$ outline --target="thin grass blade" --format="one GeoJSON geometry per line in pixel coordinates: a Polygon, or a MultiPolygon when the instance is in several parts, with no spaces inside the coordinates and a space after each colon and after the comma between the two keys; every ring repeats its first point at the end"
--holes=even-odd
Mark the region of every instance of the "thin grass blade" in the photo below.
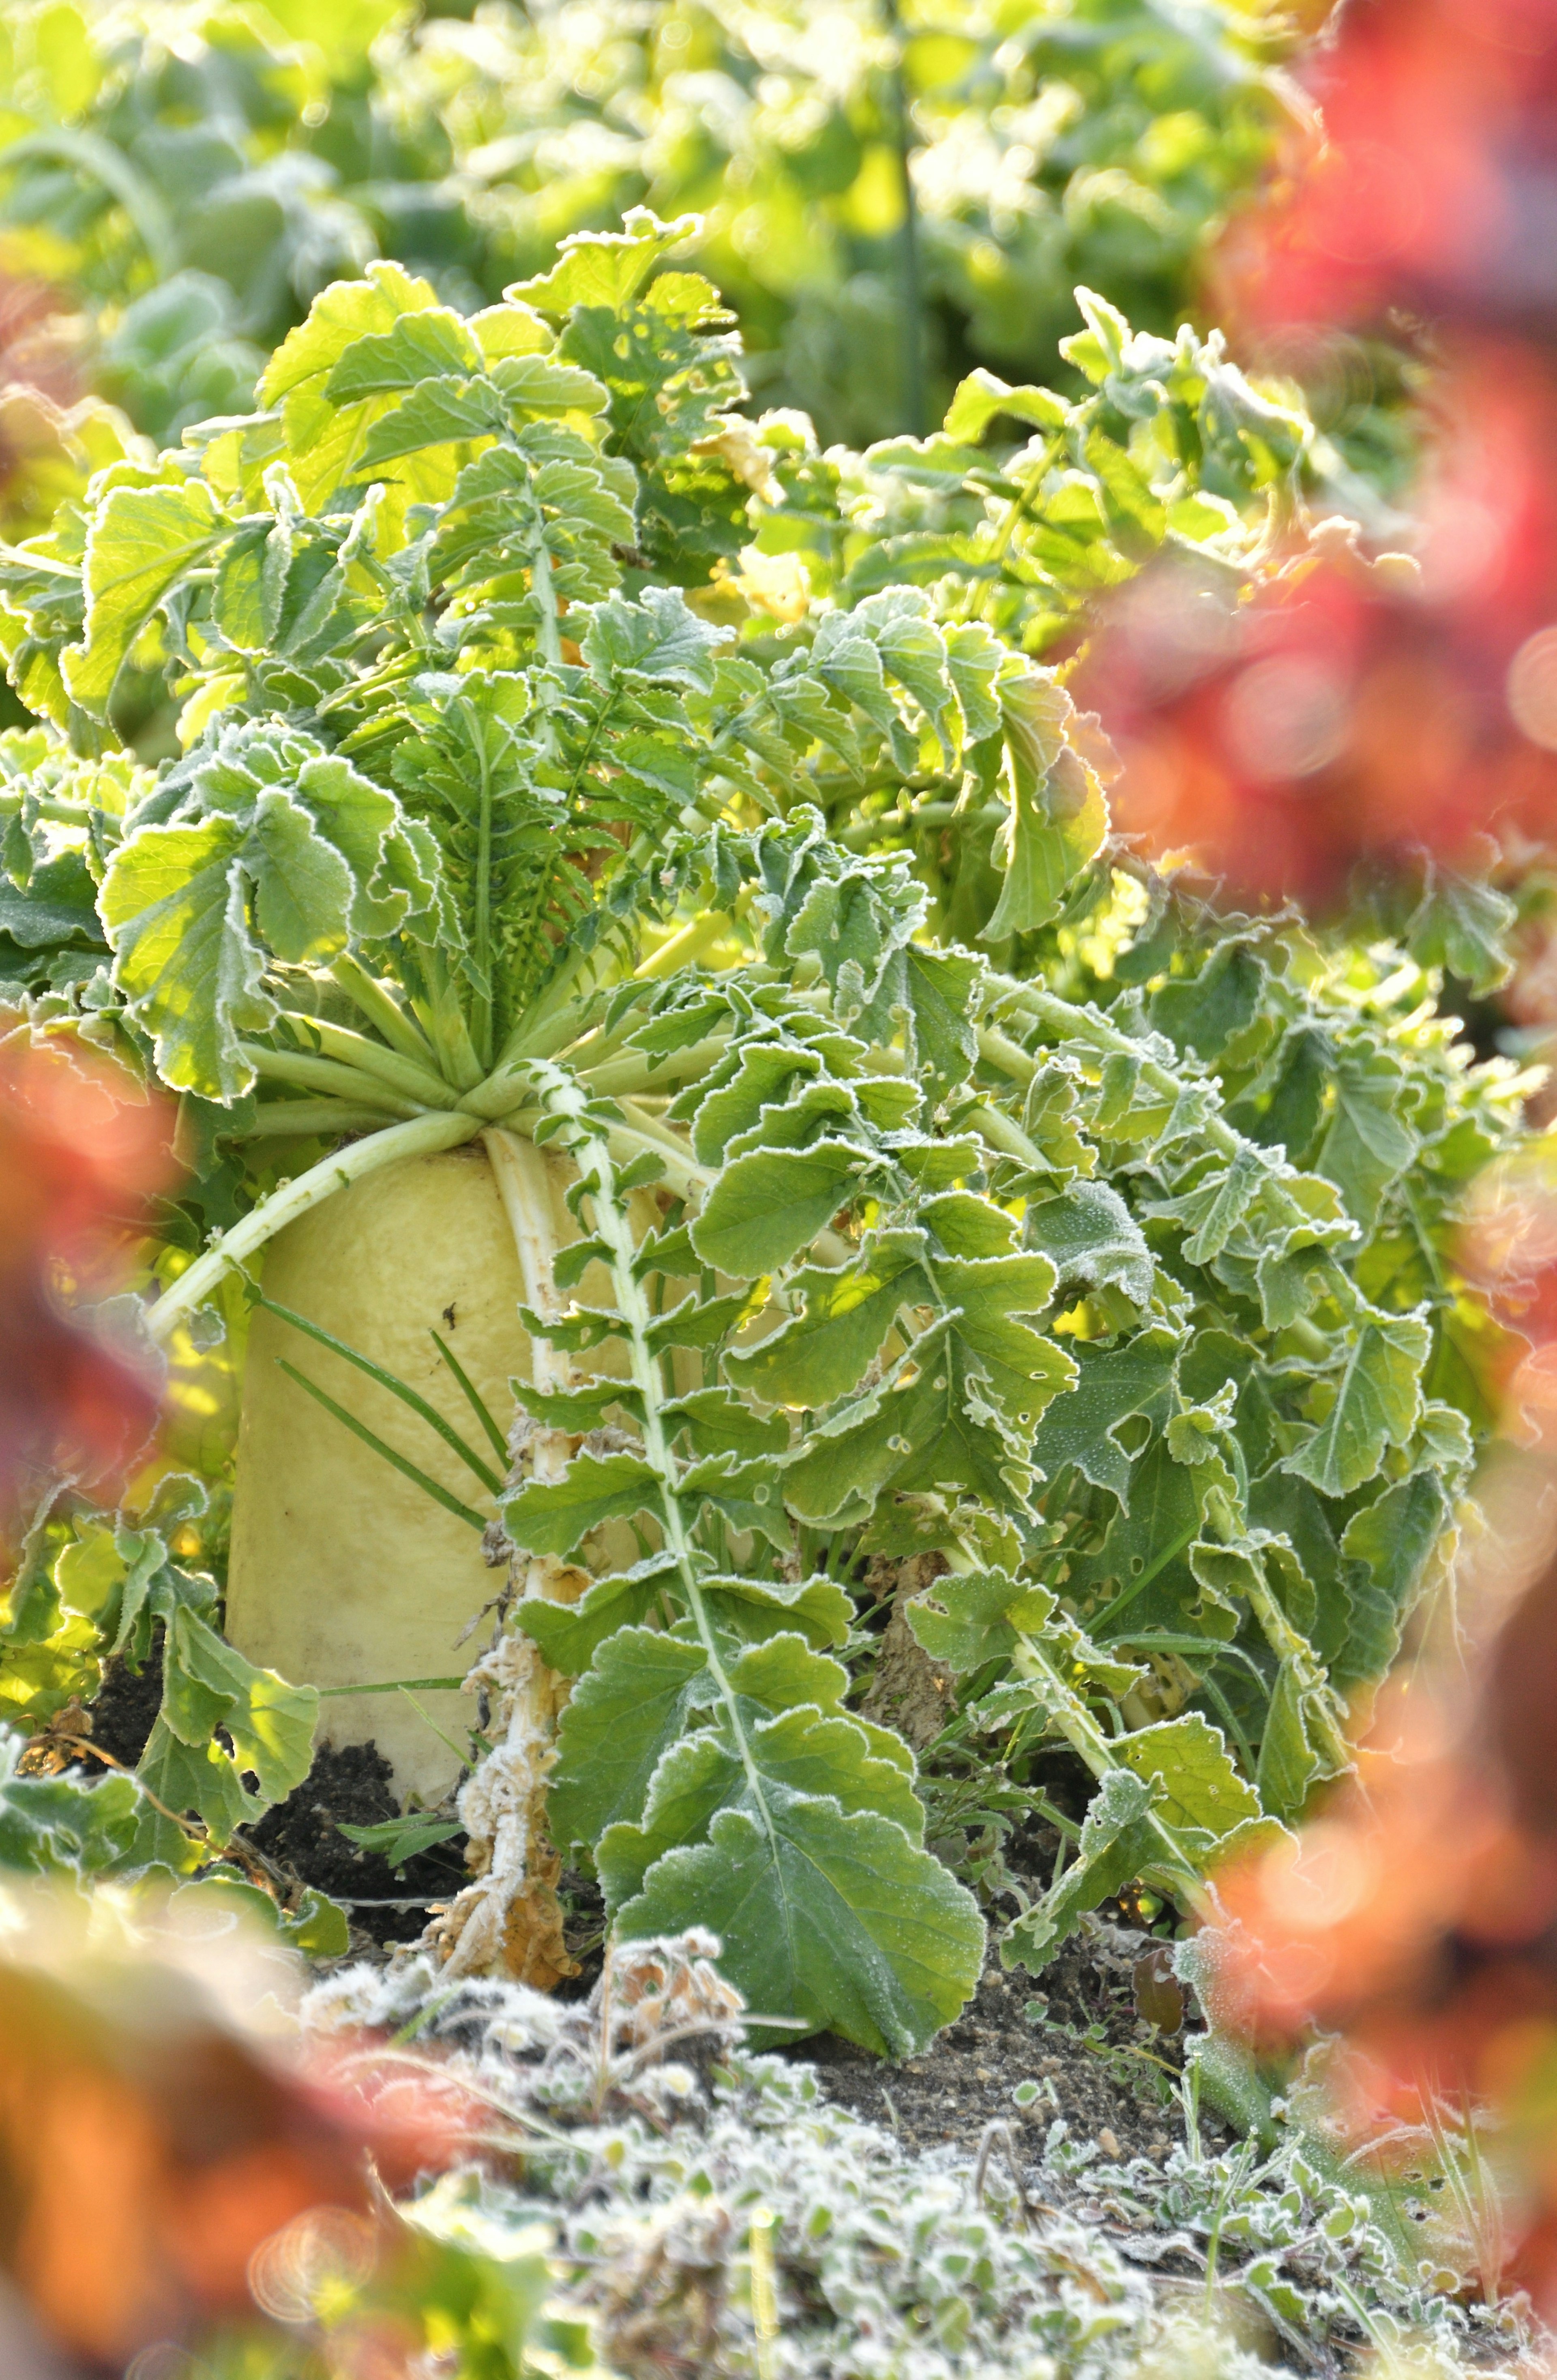
{"type": "Polygon", "coordinates": [[[470,1405],[499,1460],[506,1466],[508,1459],[508,1450],[504,1435],[486,1404],[443,1338],[434,1330],[431,1334],[441,1355],[470,1405]]]}
{"type": "MultiPolygon", "coordinates": [[[[304,1317],[260,1294],[254,1303],[303,1332],[358,1368],[417,1414],[452,1449],[494,1497],[502,1491],[503,1479],[459,1435],[436,1408],[396,1376],[304,1317]]],[[[499,1451],[506,1453],[500,1440],[499,1451]]]]}
{"type": "Polygon", "coordinates": [[[315,1690],[320,1699],[414,1690],[457,1690],[466,1682],[462,1676],[420,1678],[403,1681],[378,1682],[315,1690]]]}
{"type": "Polygon", "coordinates": [[[278,1358],[279,1368],[386,1462],[420,1488],[438,1504],[482,1533],[488,1522],[386,1443],[286,1359],[278,1358]]]}

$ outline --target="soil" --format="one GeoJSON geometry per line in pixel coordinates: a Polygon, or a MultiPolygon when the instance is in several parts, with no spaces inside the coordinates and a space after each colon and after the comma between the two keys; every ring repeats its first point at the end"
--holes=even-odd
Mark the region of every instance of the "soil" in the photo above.
{"type": "Polygon", "coordinates": [[[159,1623],[154,1633],[151,1654],[138,1673],[120,1658],[107,1662],[99,1692],[91,1706],[92,1741],[123,1765],[133,1768],[142,1756],[162,1701],[164,1627],[159,1623]]]}
{"type": "Polygon", "coordinates": [[[365,1827],[399,1815],[399,1803],[391,1787],[391,1765],[371,1742],[339,1747],[321,1745],[307,1779],[247,1832],[246,1839],[283,1873],[324,1892],[347,1908],[359,1951],[415,1939],[422,1930],[430,1905],[450,1899],[468,1879],[464,1864],[465,1836],[458,1834],[393,1868],[386,1859],[358,1845],[341,1831],[342,1823],[365,1827]]]}
{"type": "MultiPolygon", "coordinates": [[[[992,1953],[973,2001],[922,2057],[895,2065],[828,2034],[807,2038],[791,2054],[817,2068],[831,2098],[894,2131],[907,2150],[976,2153],[992,2121],[1009,2125],[1013,2152],[1025,2165],[1058,2117],[1077,2140],[1099,2140],[1107,2155],[1162,2156],[1185,2129],[1175,2084],[1185,2041],[1158,1977],[1136,1973],[1141,1960],[1163,1967],[1164,1949],[1116,1905],[1089,1921],[1038,1978],[1004,1972],[992,1953]],[[1014,2095],[1022,2084],[1037,2085],[1024,2107],[1014,2095]],[[1142,2016],[1140,1999],[1166,2030],[1142,2016]]],[[[463,1837],[455,1837],[395,1868],[342,1834],[341,1824],[370,1825],[398,1815],[389,1764],[371,1743],[320,1749],[306,1782],[249,1830],[247,1840],[286,1876],[325,1891],[349,1911],[355,1956],[371,1956],[419,1937],[431,1904],[449,1899],[466,1880],[463,1837]]],[[[161,1638],[139,1674],[114,1661],[92,1709],[94,1740],[128,1766],[139,1760],[161,1701],[161,1638]]],[[[597,1886],[570,1871],[563,1880],[569,1948],[581,1965],[563,1996],[586,1994],[598,1973],[604,1915],[597,1886]]],[[[1006,1845],[1007,1864],[1035,1888],[1051,1869],[1058,1838],[1041,1825],[1024,1829],[1006,1845]]],[[[1058,1764],[1044,1784],[1054,1803],[1085,1806],[1085,1782],[1058,1764]]],[[[904,1628],[901,1686],[912,1689],[924,1657],[904,1628]]],[[[1202,2107],[1201,2133],[1211,2145],[1220,2129],[1202,2107]]]]}
{"type": "MultiPolygon", "coordinates": [[[[867,2119],[894,2129],[906,2150],[976,2153],[994,2121],[1009,2125],[1012,2154],[1025,2165],[1057,2119],[1075,2141],[1098,2140],[1106,2156],[1162,2155],[1186,2134],[1178,2081],[1184,2059],[1186,2027],[1199,2022],[1187,1996],[1171,1977],[1171,1943],[1148,1929],[1134,1905],[1112,1901],[1086,1919],[1038,1977],[1004,1970],[992,1949],[973,2000],[921,2057],[893,2066],[829,2034],[797,2044],[793,2055],[818,2067],[831,2096],[867,2119]]],[[[1000,1867],[1029,1901],[1040,1896],[1053,1876],[1060,1835],[1043,1817],[1028,1816],[1016,1826],[1001,1845],[1000,1867]]],[[[1092,1791],[1091,1779],[1064,1746],[1052,1746],[1041,1759],[1037,1780],[1052,1809],[1078,1823],[1092,1791]]],[[[1230,2136],[1202,2104],[1199,2133],[1209,2147],[1230,2136]]],[[[1016,1908],[997,1887],[990,1913],[991,1936],[1016,1908]]],[[[906,1693],[913,1683],[911,1654],[906,1645],[894,1676],[906,1693]]],[[[966,1837],[937,1846],[943,1857],[966,1852],[966,1837]]]]}
{"type": "MultiPolygon", "coordinates": [[[[389,1762],[370,1743],[342,1747],[322,1746],[303,1784],[262,1817],[243,1838],[281,1873],[279,1880],[314,1886],[347,1907],[358,1954],[415,1938],[422,1930],[430,1904],[449,1899],[468,1880],[464,1865],[465,1836],[457,1835],[395,1868],[381,1855],[363,1850],[341,1831],[341,1823],[366,1826],[399,1815],[389,1762]]],[[[151,1655],[138,1673],[118,1658],[109,1663],[91,1709],[92,1741],[128,1767],[140,1762],[160,1706],[163,1684],[162,1631],[159,1626],[151,1655]]]]}
{"type": "MultiPolygon", "coordinates": [[[[894,2131],[906,2150],[977,2152],[991,2121],[1009,2125],[1013,2150],[1024,2166],[1036,2155],[1051,2124],[1061,2118],[1075,2140],[1097,2140],[1107,2155],[1162,2157],[1185,2131],[1176,2084],[1185,2035],[1162,2034],[1137,2013],[1134,1970],[1143,1958],[1161,1970],[1161,1947],[1149,1936],[1103,1917],[1089,1922],[1038,1978],[1004,1972],[991,1955],[974,1999],[923,2056],[894,2066],[828,2034],[797,2044],[793,2056],[817,2066],[831,2097],[865,2119],[894,2131]],[[1026,2107],[1014,2095],[1026,2082],[1038,2085],[1026,2107]]],[[[1221,2142],[1222,2130],[1202,2107],[1199,2130],[1209,2147],[1221,2142]]]]}

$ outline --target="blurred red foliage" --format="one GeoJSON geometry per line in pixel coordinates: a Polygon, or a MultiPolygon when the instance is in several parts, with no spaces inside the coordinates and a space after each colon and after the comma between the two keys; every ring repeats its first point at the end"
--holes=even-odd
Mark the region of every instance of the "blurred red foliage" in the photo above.
{"type": "Polygon", "coordinates": [[[1326,147],[1273,193],[1271,206],[1234,225],[1220,262],[1221,296],[1242,324],[1377,327],[1405,310],[1459,328],[1552,335],[1557,315],[1557,0],[1350,0],[1305,76],[1322,111],[1326,147]]]}
{"type": "Polygon", "coordinates": [[[1171,569],[1127,589],[1096,641],[1077,689],[1120,743],[1126,770],[1114,804],[1119,823],[1160,852],[1190,848],[1238,894],[1337,903],[1358,859],[1388,861],[1414,844],[1452,865],[1476,857],[1478,836],[1516,831],[1526,846],[1557,835],[1557,0],[1353,0],[1309,70],[1327,135],[1323,149],[1228,234],[1214,303],[1245,346],[1322,355],[1340,334],[1423,334],[1435,358],[1420,483],[1412,499],[1419,571],[1398,560],[1369,569],[1332,536],[1237,607],[1190,593],[1171,569]]]}
{"type": "Polygon", "coordinates": [[[407,2185],[420,2168],[449,2164],[470,2127],[469,2105],[435,2078],[371,2110],[345,2070],[350,2045],[337,2045],[329,2061],[304,2061],[286,2039],[267,2039],[237,1998],[255,1998],[267,1977],[264,1944],[240,1941],[208,1973],[174,1941],[90,1942],[68,1911],[38,1904],[0,1959],[0,2269],[19,2291],[42,2337],[85,2372],[118,2374],[140,2351],[162,2340],[198,2342],[215,2325],[251,2325],[257,2308],[307,2325],[321,2284],[359,2287],[400,2252],[387,2191],[407,2185]]]}
{"type": "Polygon", "coordinates": [[[148,1377],[69,1316],[71,1298],[106,1298],[118,1286],[134,1233],[144,1228],[150,1197],[171,1179],[170,1116],[165,1104],[73,1048],[0,1049],[0,1515],[24,1469],[59,1468],[113,1493],[113,1479],[143,1443],[154,1415],[154,1390],[148,1377]]]}
{"type": "Polygon", "coordinates": [[[1420,556],[1360,560],[1340,523],[1322,525],[1311,550],[1241,605],[1231,602],[1211,573],[1188,560],[1159,565],[1122,593],[1076,682],[1077,698],[1101,711],[1125,762],[1113,806],[1119,825],[1162,851],[1192,847],[1243,893],[1298,897],[1320,910],[1340,900],[1359,857],[1391,858],[1422,844],[1447,864],[1473,862],[1485,834],[1514,826],[1530,842],[1557,832],[1557,383],[1518,349],[1465,358],[1441,385],[1439,403],[1453,419],[1419,495],[1420,556]]]}

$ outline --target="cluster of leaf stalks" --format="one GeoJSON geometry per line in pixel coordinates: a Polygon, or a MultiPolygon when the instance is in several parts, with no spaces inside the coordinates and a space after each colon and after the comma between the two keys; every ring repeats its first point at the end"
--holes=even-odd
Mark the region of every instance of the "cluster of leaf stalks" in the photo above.
{"type": "MultiPolygon", "coordinates": [[[[1454,1272],[1454,1216],[1466,1183],[1511,1134],[1520,1087],[1507,1065],[1475,1066],[1436,1004],[1435,953],[1496,979],[1496,899],[1428,878],[1396,942],[1318,940],[1295,916],[1222,916],[1110,841],[1103,747],[1040,653],[1099,588],[1175,549],[1230,589],[1300,550],[1326,470],[1303,416],[1242,377],[1219,341],[1147,339],[1086,292],[1079,399],[974,375],[935,438],[825,455],[792,414],[749,420],[715,293],[675,261],[687,230],[639,212],[468,318],[390,264],[326,290],[266,367],[254,416],[201,424],[154,467],[118,462],[0,565],[11,683],[44,723],[7,738],[3,808],[16,1029],[93,1040],[179,1093],[191,1179],[155,1264],[149,1329],[183,1363],[229,1318],[274,1234],[378,1168],[480,1141],[514,1220],[533,1353],[518,1471],[499,1482],[476,1447],[470,1521],[500,1524],[514,1562],[504,1627],[544,1665],[554,1742],[516,1654],[486,1742],[537,1796],[556,1851],[598,1876],[616,1938],[712,1925],[751,2007],[903,2055],[947,2022],[978,1978],[985,1917],[925,1842],[912,1749],[858,1709],[875,1640],[860,1623],[868,1565],[939,1557],[905,1616],[975,1737],[1026,1792],[1037,1747],[1063,1742],[1096,1783],[1072,1856],[1048,1889],[1003,1917],[1002,1955],[1037,1969],[1085,1911],[1128,1883],[1183,1900],[1231,1853],[1269,1840],[1346,1760],[1350,1696],[1381,1673],[1451,1538],[1481,1427],[1486,1324],[1454,1272]],[[178,758],[142,769],[116,749],[112,706],[126,665],[157,663],[180,704],[178,758]],[[539,1183],[560,1163],[577,1237],[560,1240],[539,1183]]],[[[64,1496],[43,1507],[7,1606],[4,1691],[38,1725],[165,1622],[164,1688],[136,1838],[105,1864],[199,1865],[307,1772],[312,1692],[245,1661],[214,1631],[216,1586],[173,1558],[193,1499],[170,1487],[115,1524],[64,1496]]],[[[537,1882],[533,1862],[491,1872],[499,1919],[537,1882]]]]}

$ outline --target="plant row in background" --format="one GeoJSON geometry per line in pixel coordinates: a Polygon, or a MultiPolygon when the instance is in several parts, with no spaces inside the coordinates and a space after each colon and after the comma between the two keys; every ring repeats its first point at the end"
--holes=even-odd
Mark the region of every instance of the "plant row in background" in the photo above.
{"type": "MultiPolygon", "coordinates": [[[[456,1961],[517,1965],[556,1931],[555,1854],[592,1869],[621,1934],[714,1926],[750,2006],[902,2055],[943,2024],[973,1987],[991,1914],[1006,1957],[1039,1967],[1088,1908],[1134,1881],[1171,1898],[1292,1816],[1347,1757],[1348,1695],[1381,1673],[1451,1536],[1486,1413],[1487,1327],[1454,1273],[1454,1220],[1466,1183],[1513,1134],[1521,1087],[1507,1064],[1477,1066],[1436,1007],[1437,965],[1496,981],[1502,906],[1485,889],[1427,873],[1396,917],[1402,941],[1320,940],[1294,917],[1216,916],[1109,838],[1106,748],[1037,654],[1092,596],[1169,549],[1226,589],[1297,554],[1331,462],[1302,414],[1251,387],[1214,341],[1142,337],[1099,298],[1065,350],[1082,397],[972,376],[934,438],[824,456],[792,413],[748,421],[715,293],[676,254],[687,230],[639,213],[468,317],[392,265],[327,289],[264,370],[256,415],[203,425],[153,466],[119,462],[0,572],[13,683],[43,722],[6,740],[7,970],[22,1030],[89,1039],[179,1094],[189,1177],[155,1259],[151,1325],[185,1376],[263,1280],[266,1245],[392,1169],[480,1148],[514,1223],[532,1348],[509,1465],[469,1439],[465,1519],[510,1566],[463,1813],[484,1864],[444,1944],[456,1961]],[[858,1707],[881,1654],[882,1574],[955,1719],[914,1751],[858,1707]],[[1097,1788],[1064,1871],[1034,1899],[998,1856],[1062,1743],[1097,1788]],[[161,673],[178,704],[179,757],[148,769],[115,748],[115,694],[128,670],[161,673]]],[[[164,1695],[133,1816],[104,1864],[199,1866],[307,1772],[314,1696],[224,1640],[193,1488],[171,1482],[114,1523],[64,1496],[43,1508],[10,1602],[4,1682],[12,1713],[43,1725],[164,1624],[164,1695]]],[[[422,1591],[411,1546],[388,1603],[422,1591]]]]}
{"type": "MultiPolygon", "coordinates": [[[[51,0],[8,15],[0,132],[0,265],[22,285],[57,293],[40,311],[79,309],[62,353],[57,320],[15,354],[16,377],[70,363],[153,439],[166,443],[190,420],[246,408],[265,356],[326,282],[376,254],[397,258],[465,311],[550,264],[568,232],[614,226],[634,203],[706,216],[696,254],[737,310],[762,401],[807,407],[826,443],[931,427],[964,371],[979,362],[1017,380],[1052,377],[1077,283],[1102,288],[1143,326],[1171,334],[1194,307],[1204,241],[1267,170],[1278,134],[1302,115],[1279,67],[1293,46],[1292,23],[1262,0],[1200,0],[1170,15],[1143,0],[892,12],[866,0],[831,6],[481,7],[470,21],[411,18],[385,0],[321,10],[177,5],[94,14],[51,0]]],[[[43,517],[69,470],[101,461],[109,427],[89,417],[64,432],[16,397],[9,444],[31,468],[8,502],[43,517]]]]}

